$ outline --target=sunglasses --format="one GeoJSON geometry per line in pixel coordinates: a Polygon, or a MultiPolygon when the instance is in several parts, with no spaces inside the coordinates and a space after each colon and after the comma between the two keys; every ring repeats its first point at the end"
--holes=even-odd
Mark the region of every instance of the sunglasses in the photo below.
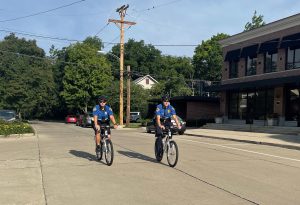
{"type": "Polygon", "coordinates": [[[166,100],[167,101],[162,101],[165,102],[170,102],[166,100]]]}
{"type": "Polygon", "coordinates": [[[106,103],[106,101],[101,101],[98,103],[106,103]]]}

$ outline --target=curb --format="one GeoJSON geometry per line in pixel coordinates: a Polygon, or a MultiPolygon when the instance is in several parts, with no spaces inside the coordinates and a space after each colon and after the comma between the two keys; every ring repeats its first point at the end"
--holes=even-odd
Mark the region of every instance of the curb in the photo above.
{"type": "Polygon", "coordinates": [[[265,145],[270,146],[285,148],[287,149],[300,150],[300,146],[291,145],[281,144],[274,143],[268,142],[256,141],[250,140],[234,139],[230,138],[216,137],[208,136],[204,135],[190,134],[185,133],[185,135],[190,136],[198,137],[202,137],[212,139],[217,139],[230,141],[241,142],[253,144],[265,145]]]}
{"type": "Polygon", "coordinates": [[[27,133],[23,134],[18,134],[4,135],[0,135],[0,139],[6,139],[15,138],[30,137],[35,136],[35,133],[27,133]]]}

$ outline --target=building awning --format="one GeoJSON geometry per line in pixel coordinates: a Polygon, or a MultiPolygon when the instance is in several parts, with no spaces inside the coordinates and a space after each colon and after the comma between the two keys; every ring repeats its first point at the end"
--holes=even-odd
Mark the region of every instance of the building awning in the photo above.
{"type": "Polygon", "coordinates": [[[238,61],[240,57],[240,55],[241,49],[235,49],[237,50],[232,50],[227,52],[225,57],[225,61],[238,61]]]}
{"type": "Polygon", "coordinates": [[[289,48],[287,47],[295,48],[299,48],[300,46],[300,33],[297,33],[295,34],[283,37],[282,40],[280,47],[281,48],[289,48]]]}
{"type": "Polygon", "coordinates": [[[286,77],[267,79],[254,81],[235,83],[227,84],[223,84],[207,87],[205,90],[208,92],[214,92],[230,90],[239,90],[255,88],[261,88],[272,87],[284,84],[291,84],[295,83],[300,84],[300,76],[288,76],[290,77],[286,77]]]}
{"type": "Polygon", "coordinates": [[[241,53],[241,57],[243,58],[252,57],[256,57],[258,48],[258,44],[256,44],[251,46],[245,47],[243,48],[241,53]]]}
{"type": "Polygon", "coordinates": [[[278,38],[276,39],[272,39],[274,40],[267,41],[261,44],[259,49],[259,53],[267,53],[272,54],[277,53],[278,49],[279,40],[281,39],[278,38]]]}
{"type": "MultiPolygon", "coordinates": [[[[170,98],[171,103],[174,102],[180,102],[178,101],[185,102],[219,102],[219,97],[215,97],[201,96],[175,96],[170,98]]],[[[157,99],[152,99],[148,100],[148,102],[153,103],[161,103],[161,99],[159,99],[155,98],[157,99]]]]}

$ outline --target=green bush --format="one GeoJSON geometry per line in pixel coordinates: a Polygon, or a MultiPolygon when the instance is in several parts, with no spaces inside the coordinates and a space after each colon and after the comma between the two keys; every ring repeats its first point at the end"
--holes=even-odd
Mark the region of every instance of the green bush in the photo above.
{"type": "Polygon", "coordinates": [[[142,126],[144,126],[144,128],[147,124],[147,123],[152,121],[154,119],[141,119],[140,121],[142,126]]]}
{"type": "Polygon", "coordinates": [[[16,121],[12,122],[8,122],[1,120],[0,121],[0,135],[2,135],[6,136],[12,134],[17,134],[32,133],[34,132],[32,128],[28,123],[24,122],[16,121]]]}

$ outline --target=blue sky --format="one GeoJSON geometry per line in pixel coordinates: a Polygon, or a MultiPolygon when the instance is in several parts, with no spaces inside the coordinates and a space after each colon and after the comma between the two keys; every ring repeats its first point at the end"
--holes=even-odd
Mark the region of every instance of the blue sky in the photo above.
{"type": "MultiPolygon", "coordinates": [[[[119,14],[114,10],[124,4],[129,4],[126,20],[130,21],[134,21],[138,24],[125,31],[125,42],[130,38],[137,40],[143,40],[154,45],[196,45],[200,44],[202,40],[206,40],[218,33],[222,32],[231,35],[242,32],[246,22],[250,21],[255,10],[260,14],[264,15],[265,22],[268,23],[296,14],[300,12],[300,1],[298,0],[227,0],[126,0],[86,0],[68,7],[43,14],[17,20],[2,22],[5,20],[16,18],[51,9],[78,1],[79,0],[1,0],[0,11],[0,30],[6,30],[33,34],[38,35],[55,37],[78,40],[83,40],[88,36],[92,36],[102,29],[98,36],[105,42],[119,43],[119,29],[112,23],[106,26],[109,18],[119,19],[119,14]]],[[[184,56],[193,57],[195,46],[184,47],[180,46],[174,46],[164,47],[156,46],[162,53],[168,55],[184,56]]],[[[38,46],[44,49],[48,53],[49,49],[52,44],[59,48],[70,45],[70,41],[53,40],[34,37],[24,36],[17,33],[17,36],[29,39],[36,39],[38,46]]],[[[104,51],[109,51],[113,44],[105,44],[104,51]]],[[[8,33],[0,31],[0,38],[3,39],[8,33]]]]}

